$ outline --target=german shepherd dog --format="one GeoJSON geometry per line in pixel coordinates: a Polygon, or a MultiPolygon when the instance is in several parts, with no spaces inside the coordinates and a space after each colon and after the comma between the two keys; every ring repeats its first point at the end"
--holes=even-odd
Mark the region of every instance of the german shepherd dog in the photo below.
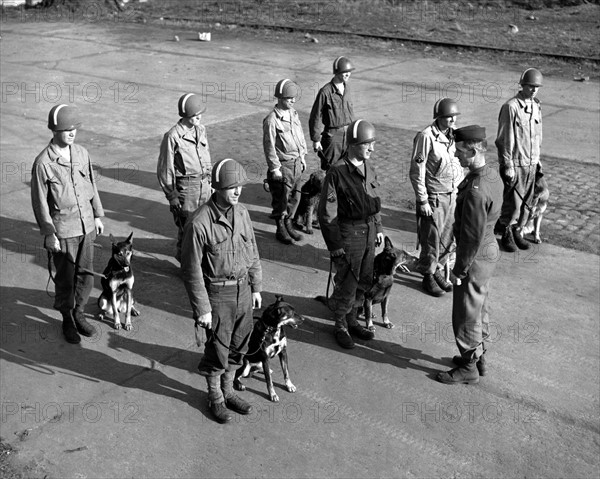
{"type": "Polygon", "coordinates": [[[289,326],[296,329],[305,319],[296,313],[294,308],[280,296],[276,296],[276,301],[265,309],[260,319],[256,320],[249,342],[248,353],[245,357],[242,367],[235,374],[234,387],[239,391],[245,390],[245,385],[240,380],[249,376],[251,372],[263,370],[270,400],[278,403],[279,398],[274,389],[269,361],[279,355],[287,391],[292,393],[297,390],[296,386],[292,383],[289,377],[287,349],[287,340],[284,327],[289,326]]]}
{"type": "MultiPolygon", "coordinates": [[[[394,247],[390,239],[386,236],[384,240],[384,248],[382,252],[375,256],[374,261],[373,281],[372,285],[365,293],[365,297],[362,305],[359,309],[359,315],[364,314],[366,322],[366,326],[370,331],[374,331],[375,329],[372,319],[374,317],[373,308],[373,304],[381,304],[383,326],[390,329],[395,326],[390,320],[387,313],[388,302],[394,280],[394,274],[397,268],[407,273],[414,270],[418,261],[418,256],[394,247]]],[[[325,296],[319,295],[315,299],[326,305],[332,310],[332,306],[325,296]]]]}
{"type": "Polygon", "coordinates": [[[522,234],[532,234],[534,243],[538,244],[543,243],[540,234],[541,223],[543,218],[543,214],[547,208],[549,197],[549,191],[547,183],[543,176],[542,174],[537,173],[531,207],[528,220],[524,227],[522,229],[522,234]]]}
{"type": "Polygon", "coordinates": [[[101,280],[102,292],[98,300],[98,305],[103,313],[100,314],[100,319],[104,318],[103,312],[113,317],[115,329],[121,329],[121,324],[119,313],[125,313],[125,320],[124,329],[128,331],[132,329],[131,316],[137,316],[140,314],[134,306],[132,290],[134,282],[134,276],[131,267],[131,261],[133,253],[132,242],[133,231],[125,241],[117,242],[112,234],[109,235],[112,245],[112,254],[101,280]]]}
{"type": "Polygon", "coordinates": [[[386,236],[384,242],[384,248],[382,252],[377,255],[374,260],[373,283],[370,289],[365,292],[365,296],[363,307],[367,330],[375,331],[373,320],[373,304],[381,304],[382,319],[384,327],[389,329],[394,327],[388,316],[387,311],[389,298],[394,280],[394,273],[398,268],[407,273],[414,269],[418,260],[418,257],[407,252],[394,247],[390,239],[386,236]]]}
{"type": "Polygon", "coordinates": [[[293,223],[296,228],[303,230],[308,234],[313,234],[313,218],[316,222],[316,212],[318,208],[320,195],[325,175],[324,171],[319,170],[312,173],[309,178],[302,186],[300,192],[301,196],[299,204],[293,219],[293,223]]]}

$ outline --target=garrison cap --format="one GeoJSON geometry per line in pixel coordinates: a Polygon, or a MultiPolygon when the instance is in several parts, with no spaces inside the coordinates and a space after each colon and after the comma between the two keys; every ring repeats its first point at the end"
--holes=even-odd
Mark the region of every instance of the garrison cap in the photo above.
{"type": "Polygon", "coordinates": [[[455,142],[472,141],[484,141],[486,138],[486,132],[485,128],[477,125],[470,125],[455,130],[454,132],[455,142]]]}

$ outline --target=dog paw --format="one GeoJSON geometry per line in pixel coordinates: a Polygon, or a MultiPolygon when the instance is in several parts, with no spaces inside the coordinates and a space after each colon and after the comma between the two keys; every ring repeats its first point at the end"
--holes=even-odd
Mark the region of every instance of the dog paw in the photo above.
{"type": "Polygon", "coordinates": [[[312,229],[310,230],[307,229],[305,232],[310,235],[314,234],[313,230],[312,229]]]}
{"type": "Polygon", "coordinates": [[[395,325],[389,321],[385,322],[384,323],[384,327],[388,329],[391,329],[395,327],[395,325]]]}
{"type": "Polygon", "coordinates": [[[132,329],[132,325],[131,323],[127,323],[124,325],[124,329],[127,331],[131,331],[133,328],[132,329]]]}
{"type": "Polygon", "coordinates": [[[119,322],[115,322],[113,326],[115,330],[120,330],[121,328],[121,323],[119,322]]]}
{"type": "Polygon", "coordinates": [[[542,242],[541,238],[538,236],[539,237],[535,237],[533,242],[536,244],[541,244],[542,242]]]}
{"type": "Polygon", "coordinates": [[[279,398],[277,394],[273,392],[274,393],[270,393],[270,400],[273,402],[279,402],[279,398]]]}
{"type": "Polygon", "coordinates": [[[234,388],[239,391],[245,391],[246,389],[245,385],[239,381],[235,381],[234,384],[234,388]]]}
{"type": "Polygon", "coordinates": [[[288,381],[290,380],[286,381],[286,387],[287,391],[291,393],[295,393],[297,390],[296,386],[290,381],[288,381]]]}

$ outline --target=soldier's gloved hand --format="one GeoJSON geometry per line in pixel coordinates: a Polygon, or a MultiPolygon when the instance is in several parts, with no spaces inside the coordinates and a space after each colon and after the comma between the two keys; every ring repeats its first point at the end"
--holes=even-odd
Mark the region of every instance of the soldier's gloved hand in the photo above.
{"type": "Polygon", "coordinates": [[[175,214],[180,215],[182,208],[179,199],[175,198],[175,199],[170,200],[170,211],[175,214]]]}
{"type": "Polygon", "coordinates": [[[274,170],[271,170],[271,180],[274,181],[283,181],[283,176],[281,170],[278,168],[274,170]]]}
{"type": "Polygon", "coordinates": [[[104,226],[100,218],[96,218],[94,219],[95,223],[95,228],[97,236],[102,234],[104,230],[104,226]]]}
{"type": "Polygon", "coordinates": [[[314,152],[322,151],[323,149],[320,141],[314,141],[313,144],[313,148],[314,152]]]}
{"type": "Polygon", "coordinates": [[[422,205],[417,205],[417,211],[419,215],[424,216],[432,216],[433,212],[431,207],[429,203],[428,202],[422,205]]]}
{"type": "Polygon", "coordinates": [[[211,329],[212,325],[212,313],[210,312],[202,315],[195,320],[195,325],[196,327],[200,327],[206,329],[211,329]]]}
{"type": "Polygon", "coordinates": [[[515,176],[515,171],[514,167],[510,166],[508,166],[504,168],[504,174],[506,178],[510,181],[512,181],[515,176]]]}
{"type": "Polygon", "coordinates": [[[49,234],[45,236],[44,243],[44,248],[51,253],[56,253],[61,251],[60,244],[59,240],[58,239],[55,234],[49,234]]]}
{"type": "Polygon", "coordinates": [[[260,309],[262,305],[262,297],[260,293],[261,292],[253,292],[252,295],[252,308],[255,309],[260,309]]]}

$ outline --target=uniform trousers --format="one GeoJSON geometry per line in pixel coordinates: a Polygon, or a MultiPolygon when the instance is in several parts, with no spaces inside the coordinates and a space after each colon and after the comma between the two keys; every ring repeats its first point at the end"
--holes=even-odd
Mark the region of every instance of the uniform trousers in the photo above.
{"type": "Polygon", "coordinates": [[[183,235],[183,230],[187,220],[195,211],[200,206],[210,199],[211,191],[211,185],[208,178],[202,178],[199,176],[187,176],[176,178],[176,188],[178,192],[178,197],[181,207],[180,213],[173,212],[174,222],[178,229],[177,244],[177,251],[176,258],[179,260],[181,256],[181,247],[183,235]]]}
{"type": "Polygon", "coordinates": [[[242,365],[244,355],[247,351],[248,344],[253,327],[252,299],[250,286],[247,280],[237,285],[207,284],[207,290],[212,310],[212,328],[207,334],[204,354],[198,366],[199,373],[204,376],[211,377],[221,376],[225,371],[234,371],[242,365]]]}
{"type": "Polygon", "coordinates": [[[345,150],[345,140],[347,127],[339,127],[341,128],[326,129],[321,136],[321,145],[323,150],[320,156],[321,160],[321,169],[325,171],[340,158],[345,150]]]}
{"type": "Polygon", "coordinates": [[[336,320],[343,318],[355,307],[361,306],[364,300],[365,292],[371,287],[373,280],[373,266],[374,262],[376,233],[375,224],[373,220],[366,222],[340,222],[339,226],[344,242],[345,256],[334,258],[335,274],[334,281],[335,285],[330,301],[336,320]]]}
{"type": "Polygon", "coordinates": [[[423,274],[433,274],[436,270],[447,262],[449,254],[452,252],[454,215],[456,203],[456,196],[452,193],[447,194],[434,194],[430,196],[429,201],[432,211],[432,216],[417,215],[418,231],[418,238],[421,250],[417,270],[423,274]]]}
{"type": "Polygon", "coordinates": [[[85,235],[67,238],[59,238],[61,251],[52,254],[54,264],[56,269],[55,280],[55,286],[56,294],[54,304],[54,308],[60,311],[71,311],[75,308],[82,313],[87,303],[95,281],[93,275],[80,272],[81,267],[93,271],[94,253],[93,243],[96,237],[96,231],[85,235]]]}
{"type": "Polygon", "coordinates": [[[299,157],[294,160],[282,160],[280,170],[282,174],[281,179],[273,179],[271,171],[267,173],[272,200],[271,204],[273,209],[272,215],[274,218],[293,217],[298,206],[300,191],[302,184],[302,164],[299,157]]]}
{"type": "Polygon", "coordinates": [[[453,329],[457,346],[462,357],[468,362],[478,359],[483,353],[483,343],[489,336],[489,316],[490,312],[489,299],[489,290],[490,280],[495,268],[494,254],[500,254],[494,238],[494,246],[489,247],[487,252],[489,260],[477,259],[472,263],[466,278],[462,279],[460,285],[455,285],[453,289],[452,320],[453,329]]]}
{"type": "Polygon", "coordinates": [[[534,191],[536,174],[538,169],[538,164],[528,166],[515,167],[515,175],[512,181],[508,181],[502,172],[502,177],[504,181],[504,194],[502,208],[499,223],[504,226],[515,225],[519,227],[524,227],[528,217],[527,204],[531,202],[534,191]]]}

